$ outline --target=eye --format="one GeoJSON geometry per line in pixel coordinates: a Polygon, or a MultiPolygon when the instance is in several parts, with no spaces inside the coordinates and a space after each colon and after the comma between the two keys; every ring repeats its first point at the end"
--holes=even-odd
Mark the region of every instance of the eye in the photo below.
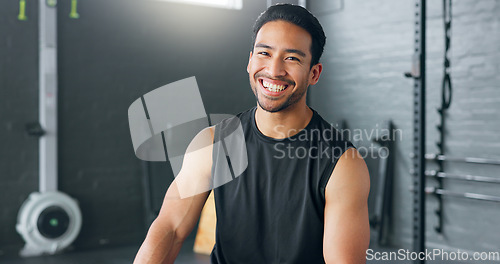
{"type": "Polygon", "coordinates": [[[292,57],[287,57],[286,60],[290,60],[300,62],[300,61],[301,60],[296,57],[290,56],[292,57]]]}
{"type": "Polygon", "coordinates": [[[269,56],[269,53],[264,51],[261,51],[257,53],[260,55],[267,56],[269,56]]]}

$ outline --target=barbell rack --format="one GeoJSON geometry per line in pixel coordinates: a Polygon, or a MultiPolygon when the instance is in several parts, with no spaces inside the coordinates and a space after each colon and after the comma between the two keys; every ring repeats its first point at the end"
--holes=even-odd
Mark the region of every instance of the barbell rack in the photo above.
{"type": "Polygon", "coordinates": [[[500,183],[500,178],[484,176],[472,175],[465,175],[449,173],[434,171],[436,170],[432,170],[430,171],[426,171],[425,174],[427,176],[435,177],[443,179],[448,179],[461,180],[477,182],[490,183],[500,183]]]}
{"type": "Polygon", "coordinates": [[[433,187],[426,187],[424,191],[428,194],[434,194],[440,196],[446,196],[463,198],[477,200],[493,202],[500,202],[500,197],[498,196],[489,195],[473,193],[468,193],[456,192],[442,189],[433,187]]]}
{"type": "Polygon", "coordinates": [[[459,162],[468,163],[481,164],[496,165],[500,165],[500,158],[496,159],[490,158],[466,157],[449,157],[445,155],[428,153],[426,154],[425,155],[425,159],[428,160],[440,161],[459,162]]]}

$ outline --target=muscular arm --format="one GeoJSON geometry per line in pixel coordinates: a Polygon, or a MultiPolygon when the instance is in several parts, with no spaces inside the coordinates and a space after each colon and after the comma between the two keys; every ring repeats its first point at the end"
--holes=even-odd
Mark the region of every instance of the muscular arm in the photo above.
{"type": "Polygon", "coordinates": [[[181,171],[167,191],[159,214],[152,224],[145,239],[138,252],[134,261],[135,264],[152,263],[156,264],[161,263],[173,263],[179,252],[184,241],[194,227],[199,218],[201,211],[210,192],[208,188],[211,174],[211,159],[213,136],[213,128],[207,128],[200,132],[193,140],[187,150],[184,159],[181,171]]]}
{"type": "Polygon", "coordinates": [[[353,264],[366,263],[366,251],[369,245],[370,234],[367,202],[370,185],[368,170],[363,159],[355,149],[348,149],[341,157],[338,161],[326,187],[325,196],[326,201],[325,210],[324,247],[323,248],[324,256],[326,263],[353,264]]]}

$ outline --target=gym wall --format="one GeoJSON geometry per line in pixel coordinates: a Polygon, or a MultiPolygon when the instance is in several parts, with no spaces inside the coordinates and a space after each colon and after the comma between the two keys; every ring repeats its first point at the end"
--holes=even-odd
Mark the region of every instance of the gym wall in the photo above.
{"type": "MultiPolygon", "coordinates": [[[[257,15],[265,9],[265,2],[245,0],[242,10],[230,10],[149,0],[87,0],[80,1],[78,7],[79,19],[69,19],[70,1],[58,1],[58,28],[59,176],[59,189],[78,200],[83,217],[82,231],[74,244],[77,249],[92,248],[106,245],[139,244],[145,236],[141,163],[134,155],[128,124],[128,106],[142,95],[163,85],[191,76],[196,76],[207,113],[237,113],[253,106],[255,102],[249,85],[246,69],[251,43],[251,28],[257,15]]],[[[38,190],[38,139],[27,135],[24,124],[38,120],[38,1],[27,1],[26,11],[27,21],[18,21],[19,1],[0,1],[0,136],[2,144],[0,151],[0,256],[15,254],[25,244],[15,229],[17,212],[30,193],[38,190]]]]}
{"type": "MultiPolygon", "coordinates": [[[[351,129],[361,129],[368,132],[380,130],[384,120],[392,119],[397,129],[403,130],[402,137],[396,140],[393,211],[390,243],[398,248],[412,248],[412,177],[410,173],[412,162],[409,155],[412,150],[413,90],[413,80],[404,78],[403,73],[410,71],[414,47],[414,1],[403,1],[397,0],[375,1],[346,0],[343,9],[339,9],[340,1],[317,0],[308,2],[310,10],[314,13],[333,11],[318,17],[323,25],[328,38],[323,58],[324,70],[319,83],[310,89],[310,102],[326,119],[334,124],[345,119],[351,129]]],[[[453,1],[453,16],[450,60],[453,89],[453,99],[446,119],[445,154],[454,157],[500,157],[500,125],[498,114],[500,110],[500,20],[500,1],[480,0],[476,1],[453,1]]],[[[498,233],[498,220],[500,216],[500,203],[444,197],[444,235],[438,235],[433,228],[438,221],[434,211],[437,207],[436,198],[427,194],[427,247],[434,248],[462,249],[472,251],[497,251],[500,240],[498,233]]],[[[440,121],[436,110],[441,104],[441,81],[443,73],[444,30],[442,16],[442,1],[427,1],[427,138],[426,143],[427,153],[437,153],[436,143],[439,134],[435,127],[440,121]]],[[[498,177],[498,166],[446,162],[444,171],[450,173],[468,174],[498,177]]],[[[500,196],[498,185],[444,180],[445,189],[500,196]]],[[[435,163],[427,161],[427,169],[436,168],[435,163]]],[[[435,186],[436,182],[432,179],[427,179],[427,186],[435,186]]],[[[370,144],[365,136],[361,146],[370,144]]]]}

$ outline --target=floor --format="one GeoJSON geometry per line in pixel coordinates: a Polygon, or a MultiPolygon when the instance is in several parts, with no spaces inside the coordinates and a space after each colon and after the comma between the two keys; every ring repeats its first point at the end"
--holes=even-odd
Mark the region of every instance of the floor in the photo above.
{"type": "MultiPolygon", "coordinates": [[[[3,264],[128,264],[132,263],[136,253],[140,245],[132,245],[134,246],[129,246],[88,251],[68,252],[59,255],[25,258],[10,258],[2,259],[0,256],[0,263],[3,264]]],[[[209,264],[210,262],[209,256],[205,255],[197,254],[192,251],[194,241],[186,241],[183,246],[175,264],[209,264]]]]}
{"type": "MultiPolygon", "coordinates": [[[[92,264],[96,263],[103,264],[119,264],[132,263],[135,255],[138,249],[139,245],[133,245],[135,246],[130,246],[115,248],[111,248],[100,250],[73,252],[68,252],[64,254],[49,256],[26,258],[12,258],[4,259],[0,258],[0,264],[7,264],[92,264]]],[[[186,241],[175,263],[178,264],[209,264],[210,262],[209,256],[193,253],[192,249],[194,241],[186,241]]],[[[393,261],[367,261],[367,264],[382,263],[400,264],[407,263],[412,263],[407,261],[393,261]]],[[[393,249],[381,248],[376,248],[369,246],[376,252],[381,252],[394,251],[393,249]]]]}

